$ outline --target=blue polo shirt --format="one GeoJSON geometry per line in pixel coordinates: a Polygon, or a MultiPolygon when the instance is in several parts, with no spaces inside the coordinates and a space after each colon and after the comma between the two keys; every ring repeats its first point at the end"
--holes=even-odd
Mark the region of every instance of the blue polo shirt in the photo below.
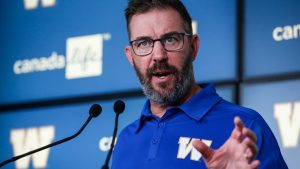
{"type": "Polygon", "coordinates": [[[277,169],[283,169],[287,168],[282,156],[277,142],[271,130],[261,116],[256,111],[233,104],[222,99],[216,92],[212,84],[206,84],[202,86],[202,90],[195,95],[188,101],[182,105],[177,107],[172,107],[167,110],[163,117],[159,118],[153,115],[150,110],[150,104],[149,99],[145,104],[141,114],[140,118],[125,128],[120,134],[113,154],[112,169],[202,169],[206,168],[205,164],[201,155],[191,144],[192,139],[201,139],[212,148],[217,149],[229,138],[234,127],[233,118],[238,115],[243,121],[246,127],[250,128],[256,133],[258,140],[257,144],[259,151],[256,158],[260,160],[260,168],[277,169]]]}

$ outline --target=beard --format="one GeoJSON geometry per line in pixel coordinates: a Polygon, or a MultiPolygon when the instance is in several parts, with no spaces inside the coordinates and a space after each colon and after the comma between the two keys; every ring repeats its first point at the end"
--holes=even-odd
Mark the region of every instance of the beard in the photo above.
{"type": "Polygon", "coordinates": [[[192,84],[193,74],[192,58],[190,54],[184,61],[181,66],[181,72],[174,66],[168,64],[166,60],[164,60],[157,62],[151,67],[146,70],[146,75],[142,74],[138,67],[134,64],[134,68],[142,86],[143,91],[147,98],[152,101],[160,105],[165,106],[170,106],[178,104],[184,97],[186,95],[192,84]],[[155,90],[151,82],[152,77],[155,71],[159,71],[157,70],[170,72],[175,78],[175,80],[170,81],[158,84],[159,89],[155,90]]]}

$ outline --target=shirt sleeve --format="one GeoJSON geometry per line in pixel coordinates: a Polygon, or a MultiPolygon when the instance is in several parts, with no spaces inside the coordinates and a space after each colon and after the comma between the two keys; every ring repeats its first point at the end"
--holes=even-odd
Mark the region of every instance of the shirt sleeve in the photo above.
{"type": "Polygon", "coordinates": [[[276,169],[288,169],[288,168],[282,156],[279,146],[275,137],[270,128],[262,117],[259,115],[257,118],[252,121],[248,127],[252,130],[253,130],[257,137],[257,145],[259,150],[256,159],[260,160],[260,164],[259,168],[262,169],[271,169],[269,168],[276,169]]]}

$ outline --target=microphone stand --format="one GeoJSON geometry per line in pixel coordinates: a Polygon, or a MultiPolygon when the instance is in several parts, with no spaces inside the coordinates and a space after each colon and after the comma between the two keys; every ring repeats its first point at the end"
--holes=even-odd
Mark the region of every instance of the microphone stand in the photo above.
{"type": "Polygon", "coordinates": [[[102,169],[109,169],[108,163],[109,163],[111,157],[115,142],[115,140],[118,128],[118,123],[119,113],[116,113],[115,120],[115,127],[113,133],[113,137],[110,147],[108,154],[106,158],[105,163],[102,167],[102,169]]]}
{"type": "Polygon", "coordinates": [[[115,143],[116,136],[118,128],[118,122],[119,116],[125,109],[125,103],[123,101],[119,100],[117,100],[114,104],[114,110],[116,114],[115,119],[115,126],[114,128],[112,141],[110,147],[110,149],[107,156],[104,164],[101,169],[109,169],[109,166],[108,166],[112,153],[115,143]]]}

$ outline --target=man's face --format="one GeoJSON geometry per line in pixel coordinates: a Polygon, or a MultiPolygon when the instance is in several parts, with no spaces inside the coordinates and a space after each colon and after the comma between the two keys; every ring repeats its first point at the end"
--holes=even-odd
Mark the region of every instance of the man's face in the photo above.
{"type": "MultiPolygon", "coordinates": [[[[187,36],[183,36],[184,40],[183,47],[178,51],[174,51],[170,52],[165,50],[160,41],[155,41],[153,51],[149,55],[141,56],[136,55],[131,47],[127,46],[125,50],[128,59],[134,67],[142,85],[145,94],[150,100],[162,105],[170,105],[175,104],[181,100],[190,88],[193,78],[193,73],[192,62],[195,57],[195,53],[192,49],[192,44],[187,36]]],[[[134,40],[144,38],[159,39],[165,35],[173,32],[184,33],[182,17],[173,9],[155,9],[142,14],[137,14],[132,17],[129,27],[131,34],[130,40],[134,40]]]]}

